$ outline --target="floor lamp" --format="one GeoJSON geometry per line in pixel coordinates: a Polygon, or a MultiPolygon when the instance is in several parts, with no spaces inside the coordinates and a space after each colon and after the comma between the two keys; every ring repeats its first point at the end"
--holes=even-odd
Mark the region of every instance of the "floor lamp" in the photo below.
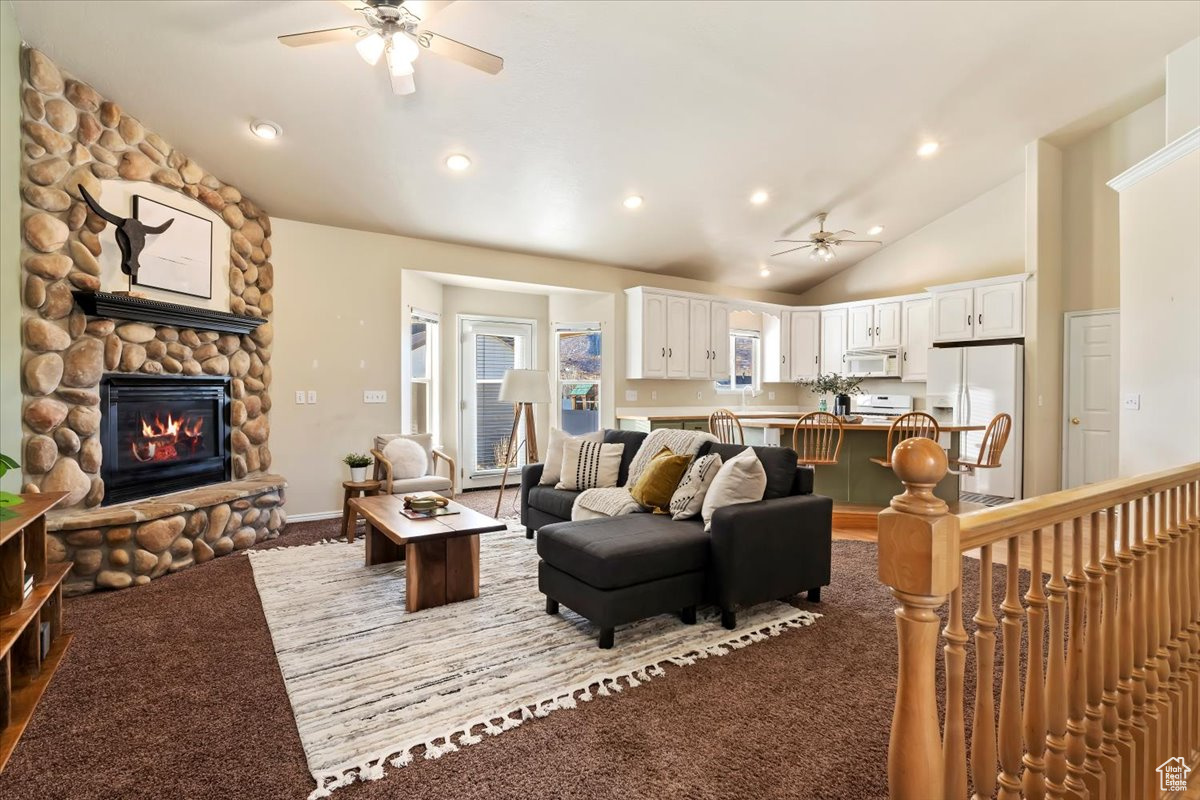
{"type": "Polygon", "coordinates": [[[534,403],[550,403],[549,374],[543,370],[521,369],[508,369],[504,374],[500,388],[498,400],[503,403],[512,403],[514,408],[513,424],[507,450],[495,514],[498,518],[510,464],[515,460],[517,433],[522,415],[525,419],[525,438],[528,463],[536,463],[538,458],[533,407],[534,403]]]}

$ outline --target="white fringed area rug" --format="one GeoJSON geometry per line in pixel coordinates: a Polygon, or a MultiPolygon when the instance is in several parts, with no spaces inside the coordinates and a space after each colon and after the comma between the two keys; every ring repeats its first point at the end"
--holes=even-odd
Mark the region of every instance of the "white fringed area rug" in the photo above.
{"type": "Polygon", "coordinates": [[[480,598],[410,614],[405,611],[404,563],[364,567],[363,543],[334,542],[250,552],[254,575],[308,763],[317,786],[309,798],[327,797],[331,791],[359,780],[382,779],[385,765],[404,767],[417,757],[433,759],[557,710],[626,689],[666,674],[665,665],[685,666],[712,655],[722,655],[790,629],[809,626],[820,616],[777,601],[740,611],[737,631],[723,630],[715,609],[702,609],[697,625],[684,625],[677,616],[664,615],[617,628],[615,648],[599,650],[594,627],[564,606],[557,616],[546,615],[536,576],[538,559],[534,543],[512,530],[481,536],[480,598]]]}

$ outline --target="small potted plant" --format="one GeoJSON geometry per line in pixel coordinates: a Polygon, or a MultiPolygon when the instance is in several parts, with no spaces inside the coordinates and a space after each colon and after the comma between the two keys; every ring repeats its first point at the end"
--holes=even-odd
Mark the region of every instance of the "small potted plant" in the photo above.
{"type": "Polygon", "coordinates": [[[374,462],[370,455],[359,453],[349,453],[341,460],[350,468],[351,480],[357,482],[361,482],[366,480],[366,470],[374,462]]]}
{"type": "MultiPolygon", "coordinates": [[[[0,490],[0,520],[6,520],[17,516],[17,512],[11,511],[9,507],[24,503],[23,498],[19,495],[0,490]]],[[[20,466],[17,461],[6,455],[0,452],[0,479],[11,469],[15,469],[20,466]]]]}
{"type": "Polygon", "coordinates": [[[834,394],[834,408],[833,413],[838,416],[847,416],[850,412],[850,395],[862,393],[859,386],[863,379],[844,376],[832,372],[827,374],[819,374],[816,378],[798,381],[802,385],[819,395],[834,394]]]}

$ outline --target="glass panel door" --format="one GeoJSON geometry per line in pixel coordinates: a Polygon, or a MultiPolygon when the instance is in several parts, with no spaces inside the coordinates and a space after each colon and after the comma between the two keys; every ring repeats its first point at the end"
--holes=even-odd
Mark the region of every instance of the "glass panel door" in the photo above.
{"type": "Polygon", "coordinates": [[[600,401],[602,342],[601,332],[598,325],[564,326],[555,330],[558,387],[558,423],[560,428],[571,435],[578,435],[600,430],[600,401]]]}
{"type": "MultiPolygon", "coordinates": [[[[463,460],[464,486],[486,486],[495,484],[509,456],[514,412],[513,404],[498,401],[501,382],[507,369],[532,368],[533,338],[533,324],[465,318],[461,320],[462,336],[462,422],[461,451],[463,460]]],[[[516,442],[511,443],[515,455],[509,462],[510,469],[518,469],[525,463],[523,425],[518,427],[516,442]]]]}

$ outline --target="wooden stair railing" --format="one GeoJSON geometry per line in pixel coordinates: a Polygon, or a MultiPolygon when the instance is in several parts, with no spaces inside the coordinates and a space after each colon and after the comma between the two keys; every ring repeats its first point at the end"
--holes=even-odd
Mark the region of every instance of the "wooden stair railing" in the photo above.
{"type": "Polygon", "coordinates": [[[1105,482],[960,515],[953,515],[931,490],[947,472],[946,453],[932,439],[914,438],[901,442],[891,455],[892,467],[906,488],[879,517],[878,575],[896,599],[899,665],[888,759],[889,794],[894,800],[1035,799],[1147,800],[1173,796],[1160,790],[1159,766],[1176,757],[1200,771],[1200,463],[1133,478],[1105,482]],[[939,660],[939,610],[947,606],[939,660]],[[964,589],[963,575],[968,570],[980,579],[964,589]],[[964,623],[964,613],[972,614],[970,631],[964,623]]]}

